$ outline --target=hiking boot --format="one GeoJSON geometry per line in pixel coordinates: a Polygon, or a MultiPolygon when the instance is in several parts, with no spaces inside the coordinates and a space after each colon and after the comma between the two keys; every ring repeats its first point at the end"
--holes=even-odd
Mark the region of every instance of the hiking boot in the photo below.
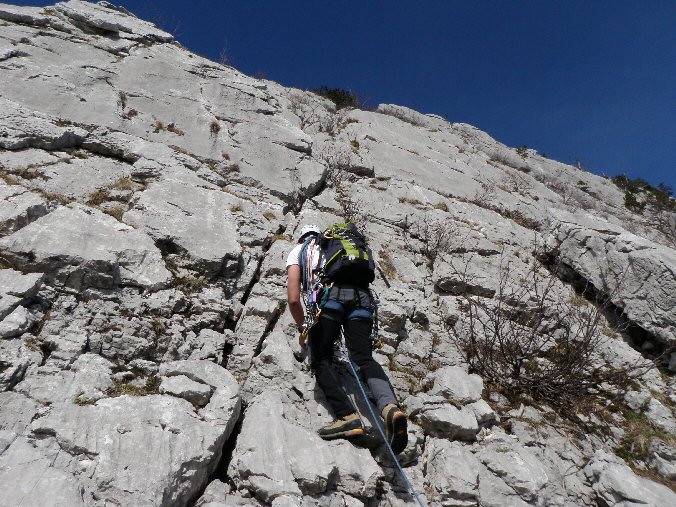
{"type": "Polygon", "coordinates": [[[382,416],[385,427],[386,436],[392,449],[395,454],[399,454],[405,449],[408,440],[407,423],[407,416],[396,404],[389,404],[382,410],[382,416]]]}
{"type": "Polygon", "coordinates": [[[318,433],[320,437],[326,440],[356,436],[364,434],[364,429],[361,421],[357,413],[355,412],[335,421],[332,423],[319,429],[318,433]]]}

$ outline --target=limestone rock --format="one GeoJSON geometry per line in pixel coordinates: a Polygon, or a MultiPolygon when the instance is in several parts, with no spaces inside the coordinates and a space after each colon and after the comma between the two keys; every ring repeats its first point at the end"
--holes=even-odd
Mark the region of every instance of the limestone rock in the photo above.
{"type": "Polygon", "coordinates": [[[107,396],[106,391],[112,384],[111,374],[112,364],[107,360],[95,354],[87,353],[79,356],[67,370],[61,370],[49,365],[41,366],[34,371],[15,387],[16,391],[22,393],[39,402],[47,404],[66,402],[77,404],[90,404],[107,396]]]}
{"type": "Polygon", "coordinates": [[[0,338],[9,338],[18,336],[29,329],[33,325],[34,321],[32,315],[28,312],[26,308],[22,306],[17,306],[14,311],[3,319],[0,323],[0,338]]]}
{"type": "Polygon", "coordinates": [[[631,233],[616,225],[580,213],[574,214],[552,210],[553,219],[550,229],[550,243],[558,249],[560,260],[572,268],[577,275],[593,283],[596,287],[609,293],[613,304],[623,309],[627,317],[666,344],[672,344],[676,338],[676,255],[672,249],[650,242],[631,233]]]}
{"type": "Polygon", "coordinates": [[[238,235],[236,223],[230,209],[239,205],[239,201],[228,194],[217,189],[200,186],[187,185],[181,181],[166,180],[153,185],[147,190],[139,194],[132,202],[133,209],[124,214],[124,221],[145,231],[158,242],[167,245],[167,250],[172,253],[184,253],[190,259],[190,266],[208,275],[220,273],[228,273],[228,264],[236,265],[241,251],[238,241],[238,235]]]}
{"type": "MultiPolygon", "coordinates": [[[[31,426],[36,434],[54,435],[62,450],[73,455],[86,454],[93,457],[88,467],[91,475],[91,487],[96,488],[98,497],[131,505],[149,505],[184,504],[204,486],[219,461],[223,444],[229,435],[226,427],[212,425],[196,415],[191,404],[184,400],[168,396],[151,395],[143,397],[122,396],[100,400],[95,405],[75,406],[68,404],[55,404],[48,415],[34,421],[31,426]]],[[[231,412],[222,416],[237,418],[237,413],[231,412]]]]}
{"type": "Polygon", "coordinates": [[[453,366],[447,366],[436,371],[433,375],[434,383],[432,388],[429,392],[430,395],[439,395],[444,397],[454,404],[463,405],[477,401],[481,399],[483,388],[483,381],[480,376],[473,374],[468,374],[461,368],[453,366]]]}
{"type": "Polygon", "coordinates": [[[597,496],[597,501],[612,507],[628,507],[634,505],[650,505],[656,507],[665,507],[673,505],[676,501],[676,494],[667,487],[636,475],[620,460],[602,451],[598,451],[591,462],[585,467],[585,472],[593,483],[593,488],[597,496]]]}
{"type": "Polygon", "coordinates": [[[154,27],[151,23],[135,18],[125,11],[118,11],[110,4],[104,1],[97,4],[76,0],[59,3],[54,7],[78,25],[83,25],[106,32],[112,32],[120,36],[138,39],[147,39],[168,42],[174,40],[171,35],[154,27]]]}
{"type": "Polygon", "coordinates": [[[28,269],[45,271],[57,283],[76,288],[97,287],[111,288],[118,284],[128,284],[155,290],[166,285],[170,277],[159,252],[148,236],[94,209],[76,204],[66,207],[61,207],[11,235],[0,240],[0,248],[5,250],[22,266],[28,269]]]}
{"type": "Polygon", "coordinates": [[[34,369],[42,362],[43,358],[42,353],[38,351],[33,343],[25,343],[21,338],[15,339],[0,340],[0,392],[11,389],[23,379],[29,371],[34,369]]]}
{"type": "Polygon", "coordinates": [[[439,501],[442,505],[469,506],[477,505],[479,498],[479,470],[480,464],[476,457],[460,443],[437,439],[431,439],[426,444],[423,459],[426,463],[428,487],[434,491],[433,499],[439,501]]]}
{"type": "Polygon", "coordinates": [[[239,488],[245,488],[260,500],[269,502],[282,495],[321,494],[334,484],[340,490],[360,498],[373,497],[377,479],[382,473],[367,450],[355,448],[345,441],[324,442],[314,433],[284,418],[285,411],[278,393],[267,391],[259,396],[248,408],[228,472],[239,488]]]}
{"type": "Polygon", "coordinates": [[[17,150],[29,147],[34,147],[46,149],[60,149],[79,145],[87,136],[86,130],[71,126],[59,126],[55,124],[56,119],[48,115],[33,111],[5,98],[0,98],[0,130],[5,133],[0,139],[0,147],[12,150],[17,150]]]}
{"type": "Polygon", "coordinates": [[[84,507],[92,504],[93,500],[90,493],[83,495],[83,488],[81,483],[74,475],[55,466],[62,451],[54,439],[30,440],[24,437],[19,437],[5,451],[0,453],[0,487],[3,492],[0,502],[0,506],[5,507],[20,505],[42,505],[52,507],[63,506],[84,507]]]}
{"type": "Polygon", "coordinates": [[[455,438],[469,440],[474,439],[479,430],[477,419],[473,412],[466,409],[458,409],[452,405],[448,404],[435,407],[425,408],[419,414],[420,422],[425,431],[434,436],[451,439],[455,438]]]}
{"type": "Polygon", "coordinates": [[[0,181],[0,237],[10,234],[47,213],[47,209],[44,200],[38,195],[29,191],[23,187],[16,185],[7,185],[0,181]]]}
{"type": "Polygon", "coordinates": [[[531,502],[538,497],[540,491],[547,485],[550,480],[545,468],[538,458],[530,449],[511,440],[506,435],[492,440],[488,445],[480,450],[477,454],[478,459],[495,475],[500,478],[509,486],[526,502],[531,502]]]}
{"type": "Polygon", "coordinates": [[[160,394],[168,394],[182,398],[188,401],[194,405],[203,406],[208,402],[211,395],[211,390],[210,386],[194,381],[183,375],[178,375],[170,377],[163,378],[159,388],[160,394]]]}

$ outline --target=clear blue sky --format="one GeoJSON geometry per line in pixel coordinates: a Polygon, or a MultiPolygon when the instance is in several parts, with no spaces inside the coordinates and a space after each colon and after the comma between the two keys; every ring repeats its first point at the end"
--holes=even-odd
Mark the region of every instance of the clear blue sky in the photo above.
{"type": "MultiPolygon", "coordinates": [[[[260,74],[286,85],[309,89],[323,85],[350,89],[373,104],[394,103],[445,116],[448,120],[470,123],[510,146],[527,145],[555,159],[570,163],[579,159],[584,167],[597,174],[641,176],[654,184],[664,182],[676,189],[676,1],[565,1],[393,0],[367,1],[246,0],[239,1],[115,0],[140,17],[153,21],[172,33],[188,48],[216,61],[224,48],[231,64],[248,74],[260,74]]],[[[22,5],[47,5],[54,2],[17,2],[22,5]]]]}

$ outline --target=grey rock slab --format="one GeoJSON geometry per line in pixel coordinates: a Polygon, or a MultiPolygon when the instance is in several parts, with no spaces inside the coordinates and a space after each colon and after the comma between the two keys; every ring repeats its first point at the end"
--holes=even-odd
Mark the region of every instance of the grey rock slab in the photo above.
{"type": "Polygon", "coordinates": [[[420,423],[426,433],[440,438],[473,440],[478,432],[479,428],[476,417],[473,412],[464,408],[459,409],[452,405],[448,404],[429,408],[424,408],[419,414],[420,423]]]}
{"type": "Polygon", "coordinates": [[[65,157],[60,161],[35,170],[40,177],[31,179],[24,184],[32,189],[37,189],[46,193],[64,196],[69,199],[76,199],[81,202],[86,202],[91,199],[100,200],[104,203],[115,200],[115,185],[126,181],[132,172],[132,166],[117,159],[90,154],[91,155],[82,155],[87,158],[73,157],[65,157]]]}
{"type": "Polygon", "coordinates": [[[480,507],[528,507],[532,505],[521,499],[518,494],[499,477],[495,475],[484,466],[482,465],[479,470],[479,485],[480,507]]]}
{"type": "Polygon", "coordinates": [[[194,360],[209,360],[219,364],[223,364],[223,353],[226,343],[232,344],[232,334],[228,329],[226,333],[220,333],[211,329],[202,329],[195,337],[190,340],[186,340],[185,344],[179,349],[179,353],[187,359],[194,360]]]}
{"type": "Polygon", "coordinates": [[[22,298],[31,298],[35,296],[40,288],[45,275],[38,273],[30,273],[24,274],[18,271],[11,269],[0,269],[0,295],[10,295],[22,298]]]}
{"type": "Polygon", "coordinates": [[[560,260],[569,266],[582,278],[591,282],[598,288],[608,292],[613,304],[623,309],[627,317],[664,343],[671,345],[676,339],[676,252],[672,249],[637,236],[614,224],[580,213],[574,214],[552,209],[552,219],[548,229],[548,244],[557,249],[560,260]]]}
{"type": "Polygon", "coordinates": [[[468,374],[463,368],[452,366],[447,366],[439,369],[433,373],[434,384],[429,392],[430,395],[437,395],[442,396],[453,403],[459,405],[463,405],[477,401],[481,399],[483,388],[483,381],[479,375],[473,374],[468,374]]]}
{"type": "Polygon", "coordinates": [[[428,486],[428,497],[444,505],[469,506],[475,506],[479,499],[479,472],[480,464],[476,457],[470,452],[469,448],[457,442],[430,438],[426,443],[424,453],[422,457],[426,471],[426,482],[428,486]],[[434,491],[434,495],[430,495],[429,490],[434,491]]]}
{"type": "Polygon", "coordinates": [[[651,422],[664,431],[672,434],[676,434],[676,420],[674,417],[673,411],[668,407],[655,398],[652,398],[649,402],[645,410],[646,415],[651,422]]]}
{"type": "Polygon", "coordinates": [[[160,365],[159,374],[164,377],[170,377],[180,375],[186,376],[194,381],[203,383],[215,388],[222,387],[228,387],[235,390],[238,388],[237,382],[231,373],[224,368],[210,361],[204,360],[182,360],[178,361],[166,362],[160,365]]]}
{"type": "Polygon", "coordinates": [[[236,265],[241,253],[241,248],[238,242],[237,222],[231,209],[241,204],[239,200],[230,195],[217,189],[204,186],[186,185],[183,181],[167,180],[155,184],[133,198],[131,210],[125,213],[123,220],[128,223],[145,231],[156,240],[167,244],[187,256],[191,266],[208,275],[221,274],[227,271],[228,263],[236,265]]]}
{"type": "Polygon", "coordinates": [[[46,149],[59,149],[77,146],[81,144],[88,134],[86,130],[72,126],[59,126],[55,124],[56,119],[48,115],[33,111],[13,101],[0,97],[0,129],[4,134],[0,139],[0,147],[12,150],[17,150],[30,147],[46,149]]]}
{"type": "Polygon", "coordinates": [[[39,406],[36,402],[25,396],[14,392],[0,392],[0,456],[5,451],[18,436],[24,434],[26,429],[34,417],[38,412],[39,406]]]}
{"type": "Polygon", "coordinates": [[[171,276],[165,266],[159,251],[148,236],[95,209],[76,204],[58,208],[58,209],[5,238],[0,239],[0,245],[19,265],[31,270],[45,271],[56,283],[75,288],[98,287],[111,288],[118,284],[134,285],[149,289],[159,289],[167,284],[171,276]]]}
{"type": "Polygon", "coordinates": [[[183,375],[168,377],[163,378],[159,388],[160,394],[168,394],[182,398],[188,401],[194,405],[201,406],[205,405],[209,400],[212,391],[211,387],[202,383],[196,382],[183,375]]]}
{"type": "Polygon", "coordinates": [[[478,400],[478,401],[465,405],[463,408],[467,409],[473,412],[479,425],[488,425],[499,422],[500,418],[488,403],[484,400],[478,400]]]}
{"type": "Polygon", "coordinates": [[[92,403],[106,396],[106,391],[113,383],[111,377],[113,364],[102,357],[92,353],[88,353],[80,355],[67,370],[57,370],[53,367],[48,365],[42,366],[36,369],[14,388],[18,391],[41,403],[50,404],[62,402],[79,403],[92,403]]]}
{"type": "Polygon", "coordinates": [[[2,181],[0,181],[0,236],[8,235],[47,213],[47,208],[43,198],[21,186],[17,185],[7,185],[2,181]]]}
{"type": "Polygon", "coordinates": [[[5,451],[0,453],[0,489],[3,493],[0,497],[0,507],[15,507],[19,505],[32,506],[61,507],[65,506],[80,507],[92,505],[91,496],[83,494],[83,484],[72,474],[53,465],[62,451],[53,439],[48,439],[33,441],[20,436],[5,451]],[[85,498],[89,499],[88,503],[85,498]]]}
{"type": "Polygon", "coordinates": [[[133,38],[156,40],[163,42],[169,42],[173,40],[173,36],[157,28],[151,23],[138,19],[125,10],[118,10],[106,1],[98,4],[76,0],[70,1],[57,3],[54,8],[72,20],[77,25],[82,25],[109,32],[115,32],[122,36],[129,36],[133,38]]]}
{"type": "Polygon", "coordinates": [[[96,485],[98,497],[112,503],[143,506],[184,505],[203,488],[219,461],[223,445],[229,434],[226,428],[206,422],[195,413],[192,405],[184,400],[168,396],[153,395],[142,397],[121,396],[101,400],[91,406],[74,406],[70,404],[55,404],[48,415],[34,421],[31,426],[34,433],[54,435],[62,450],[74,455],[87,454],[95,464],[91,478],[96,485]]]}
{"type": "Polygon", "coordinates": [[[596,494],[598,502],[611,507],[632,507],[638,505],[644,505],[652,507],[669,507],[676,504],[676,494],[665,486],[636,475],[618,458],[603,451],[597,451],[593,459],[585,468],[585,472],[592,482],[592,486],[596,494]]]}
{"type": "Polygon", "coordinates": [[[21,338],[17,339],[0,340],[0,392],[12,389],[17,384],[23,380],[27,373],[36,368],[43,361],[43,355],[32,346],[28,347],[21,338]]]}
{"type": "Polygon", "coordinates": [[[35,322],[33,317],[27,309],[22,306],[18,306],[7,316],[0,322],[0,338],[10,338],[18,336],[29,329],[35,322]]]}
{"type": "Polygon", "coordinates": [[[531,502],[537,498],[541,490],[549,483],[550,479],[543,464],[533,451],[505,435],[494,439],[488,445],[480,449],[477,455],[478,459],[494,474],[500,478],[509,486],[526,502],[531,502]]]}
{"type": "Polygon", "coordinates": [[[317,495],[326,491],[331,486],[356,497],[365,499],[374,496],[376,483],[381,471],[367,450],[356,448],[344,441],[325,442],[315,433],[293,423],[286,412],[279,394],[270,390],[261,394],[249,405],[228,472],[239,489],[245,488],[260,500],[269,502],[282,495],[317,495]]]}

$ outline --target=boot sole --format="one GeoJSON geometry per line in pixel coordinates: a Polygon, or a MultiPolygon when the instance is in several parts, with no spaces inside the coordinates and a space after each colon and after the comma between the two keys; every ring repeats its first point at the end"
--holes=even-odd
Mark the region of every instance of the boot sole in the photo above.
{"type": "Polygon", "coordinates": [[[355,429],[349,430],[337,433],[333,433],[326,435],[319,434],[322,439],[326,440],[330,440],[340,438],[346,438],[358,436],[362,435],[365,433],[363,428],[357,428],[355,429]]]}
{"type": "Polygon", "coordinates": [[[408,441],[407,424],[407,418],[405,414],[401,412],[398,412],[393,415],[391,419],[387,421],[388,436],[392,450],[396,454],[400,454],[406,447],[408,441]]]}

